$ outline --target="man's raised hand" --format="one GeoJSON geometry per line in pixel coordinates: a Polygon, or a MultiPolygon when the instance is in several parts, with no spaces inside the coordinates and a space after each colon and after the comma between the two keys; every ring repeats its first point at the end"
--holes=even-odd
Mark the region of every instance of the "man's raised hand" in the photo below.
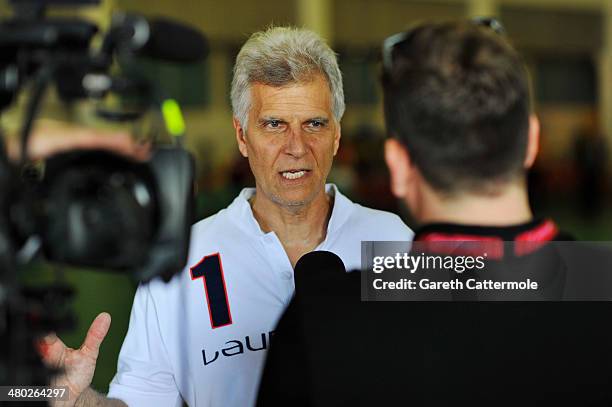
{"type": "Polygon", "coordinates": [[[50,334],[41,339],[38,344],[38,348],[44,363],[50,367],[60,369],[60,371],[51,381],[51,386],[68,386],[69,400],[54,403],[53,406],[60,407],[74,406],[77,399],[90,386],[94,373],[100,345],[108,332],[112,320],[108,313],[101,313],[94,319],[80,348],[74,349],[68,347],[54,334],[50,334]]]}

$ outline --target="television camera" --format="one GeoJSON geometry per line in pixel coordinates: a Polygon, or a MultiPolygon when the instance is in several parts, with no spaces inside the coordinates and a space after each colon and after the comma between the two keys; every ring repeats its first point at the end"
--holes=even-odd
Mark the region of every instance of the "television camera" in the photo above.
{"type": "Polygon", "coordinates": [[[0,113],[10,107],[22,92],[28,97],[19,136],[20,156],[17,162],[8,159],[4,142],[0,143],[0,263],[0,384],[45,385],[49,376],[31,346],[37,335],[69,326],[73,318],[67,310],[73,289],[61,283],[46,286],[24,287],[18,275],[33,259],[41,257],[52,262],[128,273],[140,282],[159,276],[167,281],[185,265],[193,216],[194,163],[191,155],[183,148],[184,124],[179,105],[136,69],[134,61],[141,56],[178,63],[192,63],[204,59],[207,52],[207,41],[197,30],[167,19],[148,19],[140,15],[118,14],[113,17],[110,28],[102,34],[94,23],[80,18],[50,17],[46,15],[47,8],[96,4],[100,0],[11,0],[14,16],[0,22],[0,113]],[[138,120],[148,111],[158,111],[174,143],[154,146],[147,161],[140,161],[106,151],[96,150],[75,150],[48,157],[42,171],[33,171],[28,154],[28,141],[46,91],[53,86],[62,101],[68,104],[85,99],[101,100],[110,94],[138,101],[137,108],[128,110],[98,109],[98,115],[107,120],[124,122],[138,120]],[[103,37],[96,48],[94,38],[99,35],[103,37]]]}

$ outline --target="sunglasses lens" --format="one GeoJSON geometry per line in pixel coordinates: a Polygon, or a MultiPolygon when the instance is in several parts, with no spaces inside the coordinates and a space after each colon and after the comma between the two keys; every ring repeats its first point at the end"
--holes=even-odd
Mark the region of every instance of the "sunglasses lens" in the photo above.
{"type": "Polygon", "coordinates": [[[475,24],[479,25],[490,28],[490,29],[499,34],[505,34],[505,29],[499,20],[489,17],[476,17],[471,20],[475,24]]]}
{"type": "MultiPolygon", "coordinates": [[[[383,69],[388,72],[391,71],[393,63],[393,54],[395,49],[396,49],[406,42],[418,29],[418,27],[401,33],[395,34],[386,38],[383,43],[382,53],[383,63],[383,69]]],[[[491,17],[477,17],[470,19],[470,22],[477,25],[486,27],[501,35],[505,35],[505,29],[499,20],[491,17]]]]}

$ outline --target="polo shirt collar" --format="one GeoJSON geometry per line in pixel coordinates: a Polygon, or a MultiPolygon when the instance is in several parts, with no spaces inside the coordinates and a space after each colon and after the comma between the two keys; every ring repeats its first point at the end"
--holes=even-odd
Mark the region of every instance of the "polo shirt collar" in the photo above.
{"type": "MultiPolygon", "coordinates": [[[[256,191],[256,188],[244,188],[234,200],[227,208],[227,214],[233,222],[245,232],[255,236],[266,236],[254,216],[249,201],[254,195],[256,191]]],[[[325,184],[326,193],[334,200],[331,217],[328,223],[326,241],[330,235],[336,233],[349,218],[353,209],[353,203],[345,196],[340,192],[335,184],[325,184]]]]}

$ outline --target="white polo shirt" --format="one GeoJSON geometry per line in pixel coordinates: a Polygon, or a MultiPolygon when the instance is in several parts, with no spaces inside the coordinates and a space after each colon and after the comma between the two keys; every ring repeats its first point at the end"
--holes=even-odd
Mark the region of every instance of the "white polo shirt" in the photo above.
{"type": "MultiPolygon", "coordinates": [[[[248,200],[254,193],[255,189],[244,189],[229,207],[193,225],[188,267],[166,284],[157,280],[139,286],[135,296],[128,331],[119,356],[117,372],[110,385],[109,397],[121,399],[131,407],[180,406],[183,398],[191,407],[245,407],[254,405],[261,373],[273,330],[294,292],[293,267],[275,232],[263,233],[254,217],[248,200]]],[[[338,191],[335,185],[329,184],[325,187],[328,194],[335,198],[325,240],[315,249],[334,252],[342,259],[348,270],[361,268],[361,240],[410,240],[414,234],[395,214],[371,209],[353,203],[338,191]]]]}

